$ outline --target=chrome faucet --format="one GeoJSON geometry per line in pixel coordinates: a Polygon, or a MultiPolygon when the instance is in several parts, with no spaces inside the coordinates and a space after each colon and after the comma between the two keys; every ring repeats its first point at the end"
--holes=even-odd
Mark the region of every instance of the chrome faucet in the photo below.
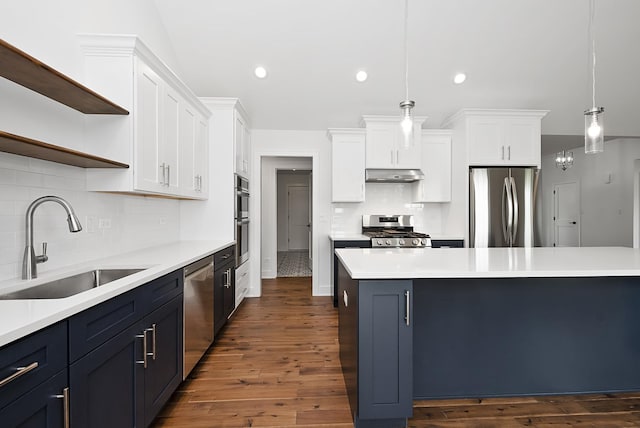
{"type": "Polygon", "coordinates": [[[33,218],[35,209],[43,203],[49,201],[58,203],[64,208],[68,215],[67,220],[70,232],[78,232],[82,230],[82,227],[70,204],[65,200],[57,196],[44,196],[33,201],[29,206],[26,213],[26,243],[23,260],[22,279],[30,279],[37,278],[37,263],[42,263],[47,261],[48,257],[46,253],[47,247],[47,243],[43,241],[43,254],[36,257],[33,245],[33,218]]]}

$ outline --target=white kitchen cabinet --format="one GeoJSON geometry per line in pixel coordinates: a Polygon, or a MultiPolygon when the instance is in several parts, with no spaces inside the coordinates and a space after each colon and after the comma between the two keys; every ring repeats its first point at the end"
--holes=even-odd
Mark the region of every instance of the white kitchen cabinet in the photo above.
{"type": "Polygon", "coordinates": [[[245,178],[249,179],[250,158],[251,153],[250,148],[250,133],[247,119],[241,112],[240,110],[236,109],[234,113],[235,118],[234,139],[235,161],[235,173],[245,178]]]}
{"type": "Polygon", "coordinates": [[[538,110],[492,110],[464,109],[452,119],[457,122],[462,122],[465,129],[464,137],[466,141],[469,165],[482,166],[540,166],[541,154],[541,120],[547,112],[538,110]]]}
{"type": "Polygon", "coordinates": [[[332,202],[363,202],[365,198],[365,130],[361,129],[329,129],[328,134],[332,144],[332,202]]]}
{"type": "Polygon", "coordinates": [[[414,140],[407,148],[404,143],[404,138],[400,125],[400,115],[396,116],[363,116],[363,121],[366,128],[366,168],[377,169],[419,169],[421,157],[420,130],[425,117],[414,117],[414,140]]]}
{"type": "Polygon", "coordinates": [[[422,154],[421,169],[425,178],[414,183],[414,193],[413,202],[437,202],[439,203],[451,201],[452,166],[451,150],[452,138],[452,130],[430,130],[422,130],[422,154]]]}
{"type": "Polygon", "coordinates": [[[180,185],[182,194],[197,199],[206,199],[208,196],[208,123],[198,112],[188,106],[184,106],[180,111],[180,185]]]}
{"type": "Polygon", "coordinates": [[[236,268],[235,277],[235,307],[237,308],[243,300],[247,294],[249,290],[249,282],[250,260],[243,262],[243,264],[236,268]]]}
{"type": "Polygon", "coordinates": [[[131,111],[130,115],[114,120],[93,123],[94,118],[87,118],[92,126],[88,126],[87,151],[129,164],[130,169],[118,170],[97,169],[87,173],[87,190],[139,194],[148,194],[175,198],[204,199],[207,194],[198,189],[207,181],[198,177],[204,175],[208,135],[201,127],[206,126],[211,113],[178,77],[135,36],[119,35],[83,35],[80,39],[84,49],[86,80],[117,99],[131,111]]]}

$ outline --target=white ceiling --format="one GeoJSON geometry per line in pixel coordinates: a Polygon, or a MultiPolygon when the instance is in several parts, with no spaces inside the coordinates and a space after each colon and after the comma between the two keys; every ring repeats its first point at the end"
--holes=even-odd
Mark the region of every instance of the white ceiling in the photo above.
{"type": "MultiPolygon", "coordinates": [[[[323,130],[330,127],[357,127],[363,114],[399,114],[398,104],[404,97],[403,0],[191,0],[180,2],[173,0],[155,0],[179,62],[181,78],[200,96],[238,97],[250,115],[252,128],[323,130]],[[264,65],[270,74],[263,80],[256,79],[252,70],[259,64],[264,65]],[[365,83],[357,83],[353,77],[358,69],[365,69],[370,75],[365,83]]],[[[583,110],[591,106],[588,47],[588,0],[409,0],[409,94],[416,103],[415,114],[428,117],[425,128],[439,128],[445,118],[464,107],[549,109],[550,113],[543,121],[543,135],[581,135],[583,125],[583,110]],[[452,78],[456,71],[465,71],[469,77],[463,85],[453,85],[452,78]]],[[[608,135],[640,136],[640,123],[637,106],[640,99],[640,85],[636,81],[640,73],[640,0],[601,0],[596,2],[595,31],[597,62],[597,105],[606,107],[605,131],[608,135]]],[[[556,138],[563,144],[578,139],[556,138]]]]}

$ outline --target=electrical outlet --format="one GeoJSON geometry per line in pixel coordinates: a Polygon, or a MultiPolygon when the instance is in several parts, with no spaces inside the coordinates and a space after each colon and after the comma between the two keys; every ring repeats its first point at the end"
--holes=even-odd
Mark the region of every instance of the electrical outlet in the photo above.
{"type": "Polygon", "coordinates": [[[98,221],[97,217],[93,216],[86,216],[85,222],[86,228],[87,233],[95,233],[97,228],[98,221]]]}
{"type": "Polygon", "coordinates": [[[99,220],[98,227],[101,229],[107,229],[111,228],[111,219],[109,218],[100,218],[99,220]]]}
{"type": "Polygon", "coordinates": [[[165,216],[161,216],[159,219],[159,224],[162,225],[166,225],[167,221],[167,218],[165,216]]]}

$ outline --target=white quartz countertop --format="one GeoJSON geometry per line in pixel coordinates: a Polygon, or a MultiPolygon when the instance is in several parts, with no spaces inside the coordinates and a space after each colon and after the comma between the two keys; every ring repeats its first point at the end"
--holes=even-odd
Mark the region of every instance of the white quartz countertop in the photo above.
{"type": "Polygon", "coordinates": [[[147,268],[142,271],[93,289],[69,297],[57,299],[0,300],[0,346],[4,345],[71,316],[97,304],[130,290],[216,252],[234,243],[233,241],[217,241],[183,241],[152,247],[115,256],[83,263],[66,268],[44,273],[39,278],[27,281],[19,279],[0,282],[0,294],[40,284],[98,268],[147,268]]]}
{"type": "Polygon", "coordinates": [[[640,249],[617,247],[593,247],[571,248],[543,247],[545,248],[487,248],[483,249],[465,248],[419,249],[335,249],[336,254],[353,279],[401,279],[424,278],[493,278],[516,277],[572,277],[605,276],[640,276],[640,249]]]}

